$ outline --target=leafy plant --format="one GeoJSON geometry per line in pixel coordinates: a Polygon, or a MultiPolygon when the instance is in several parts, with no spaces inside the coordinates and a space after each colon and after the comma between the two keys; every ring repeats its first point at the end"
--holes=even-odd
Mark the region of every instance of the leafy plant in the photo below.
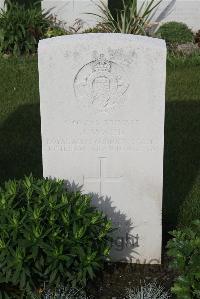
{"type": "Polygon", "coordinates": [[[51,24],[51,20],[47,13],[42,12],[40,8],[36,4],[27,9],[24,6],[17,3],[13,3],[9,2],[9,9],[1,9],[0,14],[0,52],[2,53],[18,55],[35,53],[37,49],[38,41],[43,38],[48,28],[51,24]]]}
{"type": "Polygon", "coordinates": [[[51,26],[51,28],[50,26],[45,34],[45,37],[48,38],[54,37],[58,36],[67,35],[68,33],[65,29],[57,26],[51,26]]]}
{"type": "Polygon", "coordinates": [[[195,38],[195,43],[197,43],[200,48],[200,30],[198,30],[195,35],[194,40],[195,38]]]}
{"type": "Polygon", "coordinates": [[[86,29],[81,33],[103,33],[103,28],[100,28],[102,27],[97,25],[96,27],[86,29]]]}
{"type": "Polygon", "coordinates": [[[57,19],[57,16],[50,14],[50,10],[49,12],[49,19],[51,20],[51,24],[48,29],[46,33],[45,34],[45,38],[49,38],[59,36],[70,34],[69,30],[66,29],[66,23],[57,19]]]}
{"type": "Polygon", "coordinates": [[[102,1],[100,1],[100,4],[96,4],[100,12],[100,14],[89,13],[96,16],[100,19],[99,27],[101,27],[104,32],[119,33],[134,34],[142,34],[146,35],[148,30],[151,25],[152,14],[155,9],[160,3],[162,0],[158,1],[152,0],[148,1],[144,0],[138,9],[137,0],[131,0],[127,1],[123,0],[122,8],[116,11],[116,16],[113,16],[113,14],[106,4],[102,1]]]}
{"type": "Polygon", "coordinates": [[[174,22],[170,22],[163,24],[159,29],[158,28],[157,35],[164,39],[167,43],[169,45],[175,45],[180,44],[189,43],[194,41],[194,37],[192,31],[190,30],[186,24],[173,21],[174,22]]]}
{"type": "MultiPolygon", "coordinates": [[[[91,206],[91,198],[78,192],[70,192],[64,188],[64,182],[46,179],[36,179],[31,176],[23,178],[23,180],[6,182],[4,187],[0,189],[0,290],[4,288],[8,295],[12,289],[16,292],[20,293],[21,298],[28,298],[27,295],[34,293],[41,293],[43,282],[48,281],[49,287],[53,288],[63,284],[71,286],[85,286],[88,279],[93,279],[95,276],[95,272],[103,266],[104,259],[108,256],[110,249],[110,239],[108,235],[111,230],[111,223],[101,213],[91,206]]],[[[4,294],[1,290],[0,294],[4,294]]]]}
{"type": "Polygon", "coordinates": [[[168,255],[173,258],[170,266],[178,272],[178,276],[172,289],[172,292],[176,295],[178,299],[200,299],[200,219],[192,223],[190,227],[177,230],[170,233],[174,237],[168,243],[168,255]]]}
{"type": "Polygon", "coordinates": [[[159,286],[155,283],[149,283],[137,289],[133,290],[132,289],[128,290],[127,294],[125,298],[128,299],[169,299],[170,297],[168,293],[169,292],[166,292],[162,286],[159,286]]]}

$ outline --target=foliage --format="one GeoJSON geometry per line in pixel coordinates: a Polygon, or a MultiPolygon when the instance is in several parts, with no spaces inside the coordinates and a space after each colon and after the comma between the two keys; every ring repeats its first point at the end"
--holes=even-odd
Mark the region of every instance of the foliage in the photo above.
{"type": "Polygon", "coordinates": [[[186,24],[173,21],[172,22],[168,22],[164,24],[159,28],[156,35],[166,40],[167,44],[173,46],[179,44],[189,43],[194,41],[194,37],[192,31],[188,27],[186,24]]]}
{"type": "Polygon", "coordinates": [[[86,29],[81,33],[104,33],[103,28],[100,28],[102,27],[98,25],[95,27],[86,29]]]}
{"type": "Polygon", "coordinates": [[[45,34],[45,38],[49,38],[59,36],[70,34],[71,33],[67,30],[66,29],[66,23],[57,19],[57,16],[51,15],[49,10],[49,19],[51,20],[51,24],[48,29],[46,33],[45,34]]]}
{"type": "Polygon", "coordinates": [[[192,223],[190,227],[177,230],[170,233],[174,237],[168,243],[168,255],[173,258],[171,263],[171,267],[177,271],[179,275],[171,291],[176,294],[178,299],[200,299],[200,219],[192,223]]]}
{"type": "Polygon", "coordinates": [[[47,13],[42,12],[40,8],[36,5],[32,6],[31,8],[27,9],[23,6],[16,3],[9,4],[9,9],[1,9],[0,14],[0,53],[12,54],[16,55],[27,54],[35,53],[37,49],[38,41],[43,38],[47,30],[51,23],[50,19],[47,15],[47,13]]]}
{"type": "Polygon", "coordinates": [[[132,289],[128,290],[127,295],[125,298],[128,299],[168,299],[170,298],[168,293],[166,292],[162,286],[159,286],[155,283],[149,283],[137,289],[133,290],[132,289]]]}
{"type": "Polygon", "coordinates": [[[151,18],[154,10],[159,5],[161,1],[157,1],[153,0],[148,1],[144,0],[138,10],[137,0],[129,0],[127,1],[123,0],[123,4],[121,9],[116,11],[116,16],[113,16],[111,11],[103,1],[100,1],[100,4],[96,4],[101,14],[97,14],[91,13],[91,14],[99,17],[100,21],[99,26],[102,28],[103,32],[119,33],[134,34],[142,34],[146,35],[150,27],[151,18]]]}
{"type": "MultiPolygon", "coordinates": [[[[200,57],[195,56],[187,58],[170,59],[170,66],[168,60],[167,67],[166,102],[165,142],[164,194],[163,220],[164,228],[164,238],[168,236],[167,232],[173,229],[177,223],[177,214],[182,203],[192,188],[200,182],[196,180],[199,172],[199,163],[195,162],[200,160],[200,140],[199,136],[200,120],[200,74],[199,70],[200,64],[200,57]]],[[[0,58],[0,134],[1,138],[0,147],[0,184],[11,178],[20,178],[26,174],[33,172],[34,176],[42,176],[41,133],[38,81],[38,64],[36,55],[27,57],[10,57],[7,59],[0,58]]]]}
{"type": "Polygon", "coordinates": [[[48,38],[54,37],[58,36],[67,35],[68,33],[65,29],[58,26],[51,26],[51,28],[50,26],[45,34],[45,37],[48,38]]]}
{"type": "Polygon", "coordinates": [[[198,30],[195,35],[194,40],[195,38],[195,43],[197,43],[200,48],[200,30],[198,30]]]}
{"type": "Polygon", "coordinates": [[[43,282],[48,281],[50,287],[56,287],[62,284],[74,286],[85,286],[88,279],[93,279],[95,276],[95,272],[103,266],[104,259],[108,256],[110,247],[108,234],[111,230],[111,223],[104,217],[102,213],[91,207],[91,198],[78,192],[73,192],[69,191],[64,188],[64,182],[45,179],[36,179],[30,176],[18,181],[12,180],[8,181],[0,190],[0,262],[1,266],[0,273],[0,280],[1,286],[7,284],[5,290],[11,289],[15,289],[20,292],[21,298],[27,298],[31,292],[36,292],[41,289],[43,282]]]}
{"type": "Polygon", "coordinates": [[[183,68],[187,66],[190,67],[196,67],[200,66],[200,55],[196,53],[192,53],[194,54],[187,56],[189,55],[179,55],[177,54],[175,55],[171,53],[168,53],[167,60],[167,62],[168,66],[179,67],[183,67],[183,68]]]}
{"type": "Polygon", "coordinates": [[[199,219],[200,221],[200,177],[198,177],[197,180],[192,189],[180,208],[179,219],[178,223],[181,227],[185,227],[189,226],[194,219],[199,219]]]}

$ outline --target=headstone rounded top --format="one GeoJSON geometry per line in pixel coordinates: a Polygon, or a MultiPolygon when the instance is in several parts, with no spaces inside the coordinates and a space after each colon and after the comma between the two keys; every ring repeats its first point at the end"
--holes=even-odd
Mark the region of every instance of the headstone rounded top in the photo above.
{"type": "Polygon", "coordinates": [[[155,38],[139,35],[128,34],[116,33],[85,33],[81,34],[74,34],[62,36],[55,37],[42,40],[39,43],[39,48],[43,45],[49,45],[47,46],[53,45],[57,43],[61,44],[62,43],[70,42],[72,44],[73,42],[82,41],[87,41],[87,40],[91,42],[94,41],[98,41],[100,44],[102,40],[105,44],[108,40],[109,43],[112,38],[113,42],[116,42],[122,43],[125,42],[137,42],[138,46],[140,44],[150,48],[166,48],[166,44],[164,40],[162,39],[155,38]]]}

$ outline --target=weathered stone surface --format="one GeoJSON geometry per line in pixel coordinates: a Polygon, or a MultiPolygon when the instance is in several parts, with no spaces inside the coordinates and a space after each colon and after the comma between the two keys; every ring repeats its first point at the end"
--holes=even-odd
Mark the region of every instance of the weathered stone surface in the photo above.
{"type": "Polygon", "coordinates": [[[114,226],[119,229],[115,231],[112,255],[113,260],[145,263],[154,262],[160,262],[161,255],[162,205],[163,162],[164,126],[166,55],[166,43],[162,40],[139,36],[116,34],[83,34],[54,38],[41,41],[39,45],[39,66],[43,155],[43,171],[44,177],[53,177],[64,179],[74,186],[81,187],[85,193],[92,193],[94,204],[101,209],[113,220],[114,226]]]}

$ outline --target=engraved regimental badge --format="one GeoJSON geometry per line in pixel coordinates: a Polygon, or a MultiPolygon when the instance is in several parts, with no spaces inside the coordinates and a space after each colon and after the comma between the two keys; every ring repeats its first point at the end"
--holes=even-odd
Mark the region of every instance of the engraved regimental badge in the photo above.
{"type": "Polygon", "coordinates": [[[90,109],[97,111],[108,111],[113,108],[121,104],[125,101],[125,94],[129,86],[128,80],[123,68],[116,63],[111,61],[107,60],[102,53],[97,59],[83,66],[78,72],[74,80],[74,89],[75,95],[81,106],[90,109]]]}

